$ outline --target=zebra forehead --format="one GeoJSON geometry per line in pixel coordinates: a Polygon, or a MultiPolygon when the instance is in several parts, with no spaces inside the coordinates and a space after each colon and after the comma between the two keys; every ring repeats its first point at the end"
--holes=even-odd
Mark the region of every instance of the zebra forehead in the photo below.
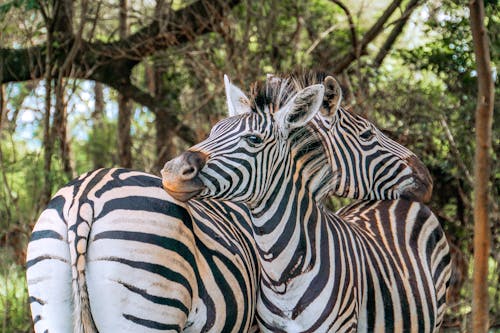
{"type": "Polygon", "coordinates": [[[249,113],[245,113],[231,117],[223,119],[216,124],[214,126],[211,131],[211,134],[222,135],[225,137],[229,138],[228,134],[230,133],[237,134],[243,132],[250,131],[254,131],[260,133],[264,133],[271,122],[270,118],[270,114],[264,114],[260,112],[253,112],[249,113]]]}

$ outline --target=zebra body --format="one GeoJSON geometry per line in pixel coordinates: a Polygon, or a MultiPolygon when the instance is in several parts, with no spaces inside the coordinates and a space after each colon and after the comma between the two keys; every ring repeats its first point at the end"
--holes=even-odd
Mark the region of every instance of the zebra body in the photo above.
{"type": "Polygon", "coordinates": [[[248,332],[253,325],[258,281],[258,261],[249,223],[249,213],[244,205],[207,200],[193,201],[186,205],[171,198],[162,188],[160,179],[149,174],[121,169],[100,169],[80,177],[58,191],[36,224],[28,247],[27,274],[30,303],[36,332],[209,332],[248,332]]]}
{"type": "MultiPolygon", "coordinates": [[[[319,206],[307,212],[297,211],[297,216],[287,216],[285,230],[289,225],[296,225],[301,216],[310,215],[310,219],[299,223],[301,229],[309,230],[309,243],[301,245],[297,233],[270,243],[266,234],[254,236],[261,252],[268,251],[261,259],[263,272],[257,308],[263,331],[302,332],[437,332],[444,314],[449,267],[448,246],[443,232],[435,216],[421,203],[399,199],[378,201],[363,201],[338,215],[327,211],[319,206]],[[283,247],[281,252],[273,252],[268,249],[283,247]],[[290,252],[294,254],[291,259],[287,258],[290,252]]],[[[305,206],[304,202],[291,202],[298,207],[305,206]]]]}
{"type": "Polygon", "coordinates": [[[286,82],[268,84],[261,93],[254,95],[253,102],[241,95],[228,101],[243,101],[242,105],[233,107],[243,112],[217,124],[207,139],[165,165],[162,171],[164,188],[175,197],[180,193],[190,193],[178,198],[184,200],[197,197],[227,199],[247,203],[252,217],[252,226],[261,265],[261,279],[257,310],[261,330],[285,332],[436,332],[441,323],[450,271],[448,246],[441,227],[430,210],[418,201],[407,201],[401,197],[420,200],[429,199],[432,186],[426,170],[411,152],[387,138],[366,121],[338,107],[338,90],[333,79],[327,77],[322,85],[310,85],[300,91],[286,82]],[[335,214],[325,209],[320,203],[325,194],[332,192],[343,196],[361,199],[392,199],[387,201],[363,202],[335,214]]]}

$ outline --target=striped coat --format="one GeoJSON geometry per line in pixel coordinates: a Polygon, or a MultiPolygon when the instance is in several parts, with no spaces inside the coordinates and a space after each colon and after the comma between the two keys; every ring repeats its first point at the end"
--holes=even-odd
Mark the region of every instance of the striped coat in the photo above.
{"type": "Polygon", "coordinates": [[[193,332],[247,332],[253,326],[258,278],[258,261],[249,223],[248,211],[243,205],[206,200],[192,202],[187,205],[174,200],[162,189],[160,179],[149,174],[121,169],[101,169],[83,175],[58,191],[36,224],[28,247],[27,266],[28,287],[33,318],[37,332],[193,332]]]}
{"type": "Polygon", "coordinates": [[[257,311],[262,331],[288,332],[437,332],[441,323],[445,306],[445,296],[450,274],[449,249],[443,232],[435,216],[419,200],[428,199],[432,187],[424,166],[415,167],[417,158],[406,149],[388,139],[370,123],[337,108],[318,116],[319,111],[335,104],[330,100],[332,79],[326,78],[324,84],[317,84],[297,90],[286,83],[264,88],[251,102],[240,95],[236,100],[248,106],[244,112],[220,122],[213,128],[209,137],[165,165],[162,172],[164,188],[179,199],[202,198],[228,199],[248,204],[252,218],[252,227],[261,265],[261,278],[257,311]],[[321,200],[330,192],[352,197],[383,199],[386,194],[400,199],[389,201],[362,202],[334,214],[323,207],[321,200]]]}

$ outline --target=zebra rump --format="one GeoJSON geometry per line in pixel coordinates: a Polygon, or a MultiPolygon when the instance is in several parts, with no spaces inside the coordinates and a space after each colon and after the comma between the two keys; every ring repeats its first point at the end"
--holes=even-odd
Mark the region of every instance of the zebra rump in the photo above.
{"type": "Polygon", "coordinates": [[[81,176],[58,191],[35,225],[28,248],[27,261],[27,275],[30,305],[36,332],[245,332],[255,329],[254,320],[258,274],[258,262],[249,224],[249,215],[244,205],[206,200],[191,202],[187,205],[172,199],[163,189],[159,178],[145,173],[120,169],[100,169],[81,176]]]}

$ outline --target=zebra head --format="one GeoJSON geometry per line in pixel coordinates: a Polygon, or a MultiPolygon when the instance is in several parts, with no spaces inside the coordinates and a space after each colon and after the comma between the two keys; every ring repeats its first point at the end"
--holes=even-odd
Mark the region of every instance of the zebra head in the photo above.
{"type": "Polygon", "coordinates": [[[413,152],[389,138],[384,134],[369,121],[341,107],[342,92],[340,86],[335,79],[330,76],[324,79],[324,84],[326,89],[324,101],[318,123],[322,129],[319,133],[326,136],[326,146],[332,168],[339,171],[337,180],[333,186],[332,193],[337,196],[358,199],[396,199],[400,197],[425,202],[430,200],[432,193],[433,183],[428,169],[413,152]]]}
{"type": "Polygon", "coordinates": [[[426,168],[414,154],[386,136],[368,121],[340,107],[341,89],[337,82],[331,77],[320,80],[321,84],[312,84],[310,78],[303,80],[269,78],[262,89],[254,88],[251,100],[238,88],[230,83],[226,76],[225,80],[229,117],[216,124],[207,139],[166,164],[162,172],[164,188],[174,197],[183,201],[198,196],[247,202],[256,202],[273,193],[277,182],[276,178],[291,170],[291,163],[300,164],[304,169],[296,174],[301,177],[307,174],[310,179],[307,183],[311,192],[320,196],[329,191],[339,196],[361,199],[392,199],[403,197],[424,201],[429,200],[432,190],[432,181],[426,168]]]}
{"type": "Polygon", "coordinates": [[[162,171],[164,188],[174,197],[180,200],[186,200],[195,196],[208,197],[250,203],[259,202],[267,196],[275,183],[275,175],[292,172],[290,158],[294,156],[305,166],[302,173],[311,177],[310,183],[312,190],[319,191],[328,183],[324,180],[332,177],[320,177],[331,170],[322,143],[322,137],[318,135],[311,120],[317,115],[323,102],[324,88],[323,84],[315,84],[298,89],[293,80],[284,80],[278,84],[267,84],[260,88],[255,87],[252,101],[239,89],[226,79],[227,100],[230,117],[219,122],[212,129],[208,138],[173,160],[166,163],[162,171]]]}

